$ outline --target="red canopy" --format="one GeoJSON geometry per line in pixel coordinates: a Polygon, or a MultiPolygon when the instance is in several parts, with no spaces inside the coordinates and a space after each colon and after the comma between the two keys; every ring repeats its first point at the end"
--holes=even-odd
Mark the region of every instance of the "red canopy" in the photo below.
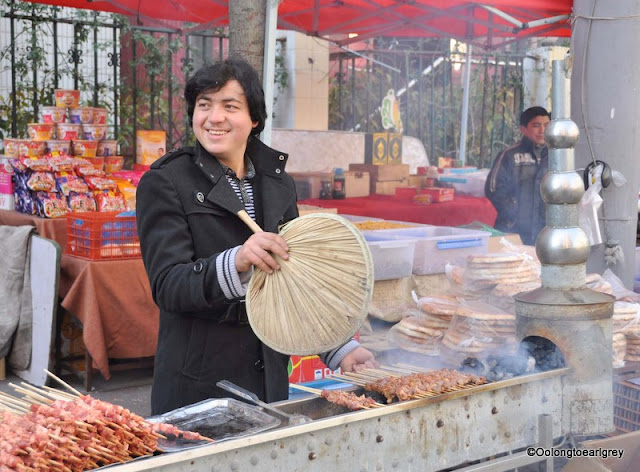
{"type": "MultiPolygon", "coordinates": [[[[394,36],[417,37],[442,36],[464,39],[503,37],[548,36],[570,36],[568,16],[571,12],[573,0],[331,0],[284,0],[278,7],[278,27],[321,37],[358,33],[358,40],[376,36],[394,36]]],[[[227,25],[227,0],[26,0],[38,3],[111,12],[137,17],[143,23],[155,20],[174,20],[205,24],[211,27],[227,25]]]]}

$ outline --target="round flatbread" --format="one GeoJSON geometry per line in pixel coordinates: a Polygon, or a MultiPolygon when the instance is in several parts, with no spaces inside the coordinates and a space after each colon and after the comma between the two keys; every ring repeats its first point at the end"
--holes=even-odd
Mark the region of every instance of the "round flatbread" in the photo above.
{"type": "Polygon", "coordinates": [[[522,262],[528,259],[526,255],[515,253],[488,253],[484,254],[472,254],[467,256],[467,266],[469,267],[470,264],[486,264],[507,263],[522,262]]]}

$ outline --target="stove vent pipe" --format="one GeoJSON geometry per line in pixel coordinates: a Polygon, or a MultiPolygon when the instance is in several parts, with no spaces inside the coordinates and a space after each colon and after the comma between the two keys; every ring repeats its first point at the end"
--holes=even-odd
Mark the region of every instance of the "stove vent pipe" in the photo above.
{"type": "Polygon", "coordinates": [[[583,181],[575,171],[574,148],[579,136],[579,128],[570,118],[569,95],[566,62],[555,60],[552,65],[552,120],[545,132],[545,140],[549,148],[549,170],[542,180],[540,191],[546,206],[546,226],[540,233],[536,241],[536,252],[542,265],[542,287],[515,295],[516,317],[516,335],[519,341],[529,336],[540,336],[553,342],[563,353],[566,363],[573,370],[564,378],[563,391],[562,431],[580,435],[604,433],[613,430],[612,355],[612,329],[613,297],[590,289],[586,287],[586,263],[590,250],[590,241],[578,223],[578,205],[584,192],[583,181]]]}

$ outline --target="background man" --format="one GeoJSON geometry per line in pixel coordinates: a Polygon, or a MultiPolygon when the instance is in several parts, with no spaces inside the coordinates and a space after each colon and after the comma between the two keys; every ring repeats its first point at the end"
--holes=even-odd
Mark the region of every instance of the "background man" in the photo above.
{"type": "Polygon", "coordinates": [[[550,120],[550,113],[543,107],[536,106],[527,109],[520,115],[520,129],[522,136],[520,142],[504,150],[496,157],[485,184],[485,194],[490,200],[498,212],[495,228],[503,232],[518,233],[524,244],[533,245],[539,232],[545,225],[545,206],[540,194],[540,182],[548,169],[548,151],[544,138],[544,132],[550,120]]]}

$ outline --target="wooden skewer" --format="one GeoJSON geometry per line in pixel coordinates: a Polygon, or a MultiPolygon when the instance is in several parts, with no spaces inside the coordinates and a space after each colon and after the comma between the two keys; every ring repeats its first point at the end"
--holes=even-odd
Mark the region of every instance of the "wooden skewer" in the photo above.
{"type": "Polygon", "coordinates": [[[44,369],[47,374],[52,378],[58,382],[63,386],[69,390],[71,392],[78,396],[82,396],[81,392],[80,392],[58,377],[46,369],[44,369]]]}
{"type": "Polygon", "coordinates": [[[29,408],[31,404],[18,398],[2,392],[0,392],[0,398],[4,399],[22,407],[29,408]]]}
{"type": "Polygon", "coordinates": [[[12,383],[8,384],[15,390],[26,395],[26,399],[32,403],[45,404],[49,404],[53,402],[49,399],[31,391],[27,389],[21,387],[12,383]]]}
{"type": "Polygon", "coordinates": [[[318,389],[313,388],[300,385],[296,384],[290,384],[290,387],[298,390],[303,391],[317,395],[321,395],[322,391],[318,389]]]}
{"type": "Polygon", "coordinates": [[[351,378],[345,377],[339,374],[333,374],[328,376],[328,378],[334,379],[344,383],[347,383],[356,385],[360,386],[364,386],[367,382],[360,381],[351,378]]]}
{"type": "Polygon", "coordinates": [[[69,401],[77,399],[77,396],[62,391],[45,385],[42,388],[48,391],[50,396],[55,396],[58,400],[69,401]]]}

